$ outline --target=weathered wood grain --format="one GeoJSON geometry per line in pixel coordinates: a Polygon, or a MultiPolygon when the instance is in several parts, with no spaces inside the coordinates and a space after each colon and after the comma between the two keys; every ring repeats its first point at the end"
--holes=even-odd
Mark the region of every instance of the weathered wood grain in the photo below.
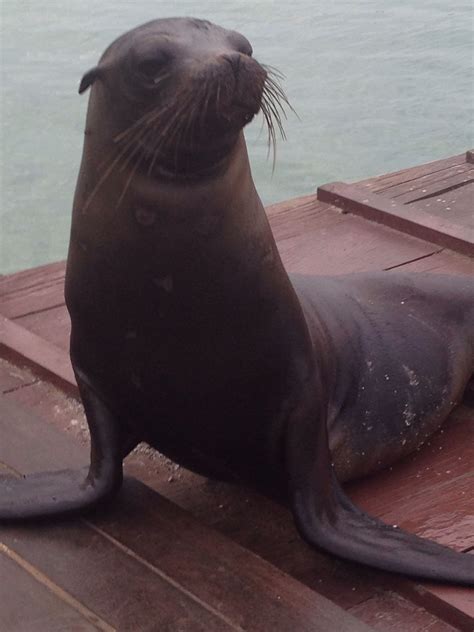
{"type": "Polygon", "coordinates": [[[467,256],[474,257],[474,230],[466,226],[460,226],[446,219],[427,213],[420,207],[413,204],[409,207],[379,195],[367,192],[359,187],[342,183],[331,183],[318,188],[318,198],[324,202],[329,202],[353,214],[359,215],[372,221],[380,223],[424,240],[453,250],[467,256]]]}
{"type": "Polygon", "coordinates": [[[4,357],[25,363],[40,375],[47,375],[49,379],[53,381],[66,391],[72,394],[77,394],[77,388],[73,371],[68,354],[58,347],[43,338],[12,321],[0,315],[0,353],[4,357]]]}
{"type": "Polygon", "coordinates": [[[418,179],[426,175],[430,175],[436,173],[438,177],[442,177],[444,172],[457,167],[462,168],[466,162],[466,153],[433,161],[412,167],[405,168],[398,171],[373,177],[357,182],[357,185],[375,192],[385,189],[395,185],[404,184],[418,179]]]}
{"type": "Polygon", "coordinates": [[[107,632],[113,632],[114,628],[100,621],[100,619],[75,600],[71,598],[52,582],[47,580],[33,568],[13,552],[11,558],[6,554],[11,552],[0,544],[0,630],[7,632],[63,632],[67,630],[77,632],[90,632],[100,630],[107,632]]]}

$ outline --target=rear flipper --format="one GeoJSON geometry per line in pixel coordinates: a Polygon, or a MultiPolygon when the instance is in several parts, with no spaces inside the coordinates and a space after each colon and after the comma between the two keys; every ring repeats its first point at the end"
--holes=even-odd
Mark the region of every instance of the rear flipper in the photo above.
{"type": "Polygon", "coordinates": [[[343,558],[387,571],[399,573],[423,579],[474,586],[474,556],[456,552],[444,546],[382,523],[356,508],[344,494],[337,481],[333,476],[330,499],[321,489],[298,489],[293,491],[293,510],[298,528],[302,536],[310,544],[343,558]]]}
{"type": "Polygon", "coordinates": [[[474,556],[456,552],[446,547],[385,524],[356,508],[344,493],[335,476],[330,461],[326,424],[314,417],[318,408],[313,399],[313,407],[301,405],[290,423],[287,447],[287,464],[290,481],[290,494],[294,516],[301,535],[310,544],[343,558],[380,569],[425,579],[474,586],[474,556]]]}
{"type": "Polygon", "coordinates": [[[119,489],[122,482],[122,456],[119,441],[119,429],[117,421],[108,408],[91,387],[86,377],[76,367],[75,371],[91,435],[91,462],[89,467],[82,470],[67,470],[37,473],[23,478],[0,477],[0,522],[31,520],[56,515],[72,514],[89,508],[111,496],[119,489]]]}

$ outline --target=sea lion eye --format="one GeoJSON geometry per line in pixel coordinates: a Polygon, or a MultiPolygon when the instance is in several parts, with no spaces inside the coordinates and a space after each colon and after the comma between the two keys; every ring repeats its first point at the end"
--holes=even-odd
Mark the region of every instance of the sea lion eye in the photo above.
{"type": "Polygon", "coordinates": [[[139,74],[143,76],[148,82],[154,82],[158,79],[160,74],[163,72],[163,68],[167,60],[167,56],[163,53],[158,53],[152,57],[147,58],[140,61],[137,65],[137,70],[139,74]]]}

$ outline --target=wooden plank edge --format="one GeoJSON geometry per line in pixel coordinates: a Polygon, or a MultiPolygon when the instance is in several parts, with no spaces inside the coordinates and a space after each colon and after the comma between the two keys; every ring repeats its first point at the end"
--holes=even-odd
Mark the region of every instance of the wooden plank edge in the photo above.
{"type": "Polygon", "coordinates": [[[312,205],[317,204],[318,200],[315,193],[295,197],[288,200],[282,200],[265,206],[265,211],[268,217],[272,217],[282,212],[291,212],[302,207],[312,210],[312,205]]]}
{"type": "Polygon", "coordinates": [[[25,328],[0,314],[0,356],[15,363],[23,363],[30,367],[39,376],[51,382],[69,395],[77,398],[79,394],[77,385],[68,354],[61,349],[25,328]]]}
{"type": "Polygon", "coordinates": [[[452,599],[454,591],[466,594],[465,602],[467,603],[471,589],[432,584],[421,584],[414,582],[404,582],[400,579],[397,583],[397,592],[413,603],[423,608],[448,624],[453,626],[463,632],[472,632],[474,629],[474,619],[472,615],[472,611],[468,606],[458,603],[464,600],[462,597],[456,599],[456,594],[452,599]]]}
{"type": "Polygon", "coordinates": [[[469,257],[474,257],[474,231],[466,227],[458,226],[451,223],[447,226],[442,220],[419,209],[412,205],[408,207],[380,195],[367,192],[355,185],[351,185],[341,182],[335,182],[318,187],[317,196],[320,201],[327,202],[347,212],[387,226],[399,231],[452,250],[469,257]]]}

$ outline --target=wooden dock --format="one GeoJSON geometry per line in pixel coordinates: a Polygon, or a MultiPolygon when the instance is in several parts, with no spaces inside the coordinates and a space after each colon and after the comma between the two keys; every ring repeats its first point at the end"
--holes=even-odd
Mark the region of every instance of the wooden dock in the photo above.
{"type": "MultiPolygon", "coordinates": [[[[344,562],[309,548],[298,536],[289,511],[249,490],[207,480],[176,466],[146,446],[139,446],[125,461],[126,483],[116,503],[84,518],[27,527],[0,528],[0,630],[7,632],[51,632],[67,630],[194,631],[304,632],[358,630],[441,632],[474,630],[474,593],[468,589],[422,584],[344,562]]],[[[325,274],[394,269],[474,275],[474,168],[472,151],[455,157],[352,184],[336,183],[320,187],[317,194],[278,204],[266,209],[283,259],[288,271],[325,274]]],[[[63,298],[65,264],[61,262],[0,278],[0,472],[19,474],[86,463],[88,456],[84,419],[68,357],[69,321],[63,298]]],[[[390,523],[464,551],[474,552],[474,411],[467,400],[454,410],[444,427],[421,451],[377,476],[348,485],[349,494],[368,511],[390,523]]]]}

